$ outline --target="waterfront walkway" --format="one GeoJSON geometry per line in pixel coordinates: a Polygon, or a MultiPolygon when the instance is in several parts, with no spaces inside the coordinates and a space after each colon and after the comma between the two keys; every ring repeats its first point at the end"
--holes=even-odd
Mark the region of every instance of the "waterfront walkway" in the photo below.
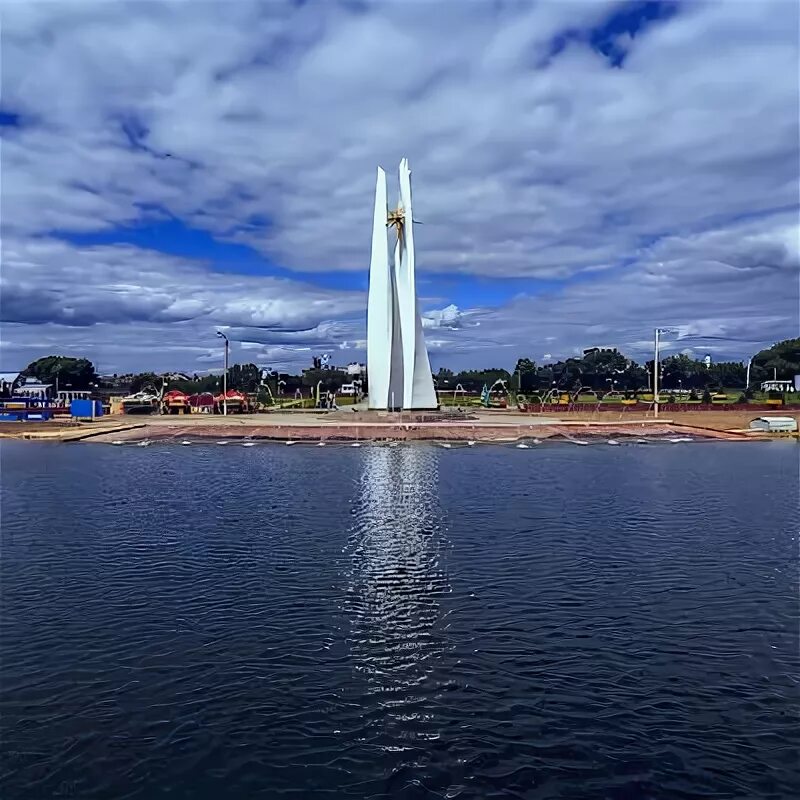
{"type": "MultiPolygon", "coordinates": [[[[606,413],[599,419],[574,419],[575,415],[533,415],[507,411],[483,410],[464,412],[463,419],[449,413],[438,420],[434,415],[360,413],[344,410],[329,413],[280,411],[260,414],[220,416],[193,415],[181,416],[115,416],[77,424],[42,423],[31,429],[23,423],[11,423],[0,428],[0,437],[64,441],[82,440],[100,442],[150,440],[195,440],[241,438],[308,441],[429,440],[507,442],[527,438],[549,439],[560,438],[568,440],[596,437],[692,435],[724,439],[741,439],[745,435],[741,431],[716,429],[703,426],[702,414],[687,424],[678,424],[672,418],[655,420],[651,417],[622,415],[617,419],[609,419],[606,413]]],[[[740,420],[725,419],[729,423],[738,424],[740,420]]]]}
{"type": "Polygon", "coordinates": [[[598,437],[687,435],[721,439],[759,438],[747,429],[749,420],[758,415],[747,411],[718,414],[707,412],[681,412],[656,420],[651,415],[623,413],[618,414],[528,414],[510,410],[481,409],[465,411],[461,417],[457,414],[425,414],[365,412],[354,413],[350,408],[334,412],[285,410],[251,415],[111,416],[84,423],[52,422],[26,423],[17,422],[0,424],[0,438],[10,438],[61,441],[94,441],[99,442],[149,440],[192,440],[242,438],[309,441],[344,440],[430,440],[505,442],[528,438],[574,438],[598,437]]]}

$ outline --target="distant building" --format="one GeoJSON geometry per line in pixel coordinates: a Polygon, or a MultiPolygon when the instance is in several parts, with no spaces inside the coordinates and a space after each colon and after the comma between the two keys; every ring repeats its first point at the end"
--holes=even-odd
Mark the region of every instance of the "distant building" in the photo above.
{"type": "Polygon", "coordinates": [[[352,376],[359,377],[363,375],[366,371],[366,365],[354,362],[347,365],[346,370],[348,376],[352,376]]]}
{"type": "Polygon", "coordinates": [[[44,384],[32,378],[28,377],[24,382],[20,384],[13,390],[13,394],[20,397],[27,397],[32,399],[47,400],[52,396],[53,384],[44,384]]]}
{"type": "Polygon", "coordinates": [[[791,432],[796,432],[798,428],[796,419],[790,417],[761,417],[751,421],[750,425],[750,429],[763,431],[772,433],[791,432]]]}
{"type": "Polygon", "coordinates": [[[55,402],[56,406],[63,407],[69,407],[74,400],[88,400],[91,398],[92,392],[88,390],[60,390],[56,393],[55,402]]]}
{"type": "Polygon", "coordinates": [[[128,374],[123,374],[103,375],[99,376],[99,381],[102,386],[111,389],[124,389],[126,394],[127,392],[134,375],[130,373],[128,374]]]}

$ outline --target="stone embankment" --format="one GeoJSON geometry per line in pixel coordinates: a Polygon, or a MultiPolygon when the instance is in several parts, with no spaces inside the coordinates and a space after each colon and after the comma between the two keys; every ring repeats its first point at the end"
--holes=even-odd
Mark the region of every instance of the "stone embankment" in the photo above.
{"type": "Polygon", "coordinates": [[[5,423],[0,426],[0,438],[17,438],[56,441],[84,441],[99,442],[153,440],[206,440],[247,438],[283,441],[362,441],[379,440],[418,441],[429,440],[452,441],[507,442],[528,438],[557,440],[665,436],[686,436],[730,440],[762,438],[749,432],[747,427],[754,414],[717,415],[700,412],[675,414],[666,419],[620,414],[613,420],[608,415],[524,414],[509,411],[481,410],[476,412],[399,414],[341,411],[328,413],[287,411],[228,417],[197,415],[181,417],[108,417],[85,423],[42,422],[36,423],[5,423]]]}

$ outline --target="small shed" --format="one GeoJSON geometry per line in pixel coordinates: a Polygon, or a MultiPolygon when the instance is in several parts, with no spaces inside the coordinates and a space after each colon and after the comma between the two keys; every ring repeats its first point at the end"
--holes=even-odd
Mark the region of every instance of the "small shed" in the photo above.
{"type": "Polygon", "coordinates": [[[78,418],[93,419],[102,416],[103,412],[102,403],[99,401],[88,399],[76,399],[71,401],[70,406],[70,413],[73,418],[78,418]]]}
{"type": "Polygon", "coordinates": [[[774,433],[796,432],[798,428],[796,419],[791,417],[777,416],[772,417],[760,417],[751,421],[750,426],[750,430],[755,430],[774,433]]]}

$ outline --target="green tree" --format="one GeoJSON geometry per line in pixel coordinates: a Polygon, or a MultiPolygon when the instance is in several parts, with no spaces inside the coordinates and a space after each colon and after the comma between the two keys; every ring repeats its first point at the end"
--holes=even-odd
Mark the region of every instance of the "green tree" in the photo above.
{"type": "Polygon", "coordinates": [[[150,388],[157,389],[160,385],[162,380],[159,376],[152,372],[147,372],[143,373],[135,374],[130,381],[130,393],[137,393],[146,388],[150,388]]]}
{"type": "Polygon", "coordinates": [[[88,390],[92,384],[97,383],[98,377],[92,362],[84,358],[75,358],[51,355],[32,362],[23,371],[24,376],[33,377],[42,383],[57,384],[60,389],[68,387],[75,390],[88,390]]]}
{"type": "Polygon", "coordinates": [[[247,364],[235,364],[228,369],[227,384],[228,388],[250,393],[256,392],[260,384],[261,378],[261,371],[255,364],[249,363],[247,364]]]}
{"type": "MultiPolygon", "coordinates": [[[[220,393],[222,388],[222,379],[221,375],[210,374],[202,377],[194,374],[191,380],[177,380],[170,382],[168,389],[176,389],[190,395],[193,394],[210,393],[215,394],[220,393]]],[[[156,378],[157,383],[162,379],[156,378]]]]}
{"type": "Polygon", "coordinates": [[[529,358],[525,357],[523,358],[519,358],[516,364],[514,371],[522,374],[534,371],[536,370],[536,365],[534,361],[529,358]]]}
{"type": "Polygon", "coordinates": [[[739,362],[719,362],[711,364],[709,371],[714,381],[722,388],[744,388],[746,384],[746,364],[739,362]]]}
{"type": "Polygon", "coordinates": [[[631,360],[621,378],[621,386],[629,391],[642,390],[646,388],[648,383],[648,374],[645,368],[631,360]]]}
{"type": "Polygon", "coordinates": [[[459,383],[468,391],[480,391],[485,383],[489,388],[498,380],[509,381],[510,375],[506,369],[495,368],[480,370],[469,370],[463,371],[454,376],[452,380],[454,385],[459,383]]]}
{"type": "Polygon", "coordinates": [[[713,363],[708,367],[704,361],[690,358],[686,353],[665,357],[660,363],[661,367],[661,374],[660,383],[663,388],[679,388],[702,389],[729,386],[733,387],[744,386],[746,366],[738,362],[723,362],[713,363]]]}
{"type": "Polygon", "coordinates": [[[800,374],[800,337],[779,342],[771,347],[761,351],[753,357],[753,366],[756,370],[756,374],[752,376],[758,380],[766,380],[771,379],[777,374],[777,380],[793,380],[794,376],[800,374]]]}
{"type": "Polygon", "coordinates": [[[454,385],[454,373],[449,369],[442,367],[438,371],[434,377],[436,383],[439,388],[445,388],[454,385]]]}
{"type": "Polygon", "coordinates": [[[519,358],[514,370],[514,384],[518,391],[531,391],[534,387],[537,367],[535,362],[528,358],[519,358]]]}
{"type": "Polygon", "coordinates": [[[317,384],[321,381],[321,391],[337,391],[343,384],[348,382],[348,375],[342,370],[311,368],[303,371],[302,380],[302,384],[307,387],[316,388],[317,384]]]}
{"type": "Polygon", "coordinates": [[[256,398],[258,405],[264,407],[272,405],[275,401],[276,396],[270,385],[270,381],[267,382],[259,386],[256,394],[256,398]]]}
{"type": "Polygon", "coordinates": [[[706,369],[703,363],[690,358],[687,354],[670,355],[660,361],[660,377],[659,384],[663,389],[690,388],[697,384],[696,378],[706,369]]]}
{"type": "Polygon", "coordinates": [[[578,388],[586,382],[583,367],[583,359],[575,358],[570,358],[565,361],[560,361],[540,367],[536,371],[533,375],[529,375],[528,381],[523,383],[528,391],[533,390],[540,392],[544,392],[554,388],[566,391],[574,388],[578,388]]]}

